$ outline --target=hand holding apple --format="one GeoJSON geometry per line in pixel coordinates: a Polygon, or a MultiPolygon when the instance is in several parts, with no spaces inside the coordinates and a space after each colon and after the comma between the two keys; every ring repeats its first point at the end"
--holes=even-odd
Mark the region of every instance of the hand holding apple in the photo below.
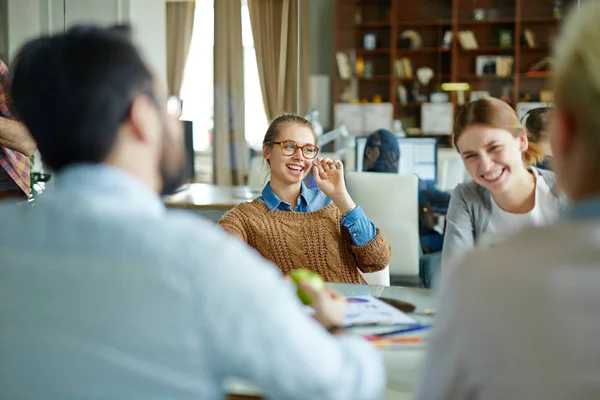
{"type": "Polygon", "coordinates": [[[325,285],[320,275],[308,270],[304,269],[299,269],[292,271],[290,277],[293,281],[297,287],[297,294],[302,303],[306,305],[312,305],[312,298],[302,287],[306,285],[314,290],[318,292],[324,289],[325,285]]]}
{"type": "Polygon", "coordinates": [[[327,329],[344,325],[345,316],[347,304],[345,297],[341,294],[333,289],[326,287],[321,277],[317,274],[311,271],[301,269],[293,271],[290,276],[298,288],[298,296],[303,303],[311,306],[315,310],[314,317],[321,325],[327,329]]]}

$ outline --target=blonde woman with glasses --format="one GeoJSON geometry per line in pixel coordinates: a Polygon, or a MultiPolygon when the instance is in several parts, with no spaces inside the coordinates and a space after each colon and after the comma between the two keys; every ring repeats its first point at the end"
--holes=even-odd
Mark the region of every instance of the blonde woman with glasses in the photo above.
{"type": "Polygon", "coordinates": [[[310,122],[303,118],[292,114],[284,114],[274,119],[267,130],[263,143],[263,155],[271,171],[271,179],[264,188],[260,197],[251,202],[240,204],[225,215],[219,222],[225,230],[239,237],[279,267],[285,275],[298,268],[305,268],[320,274],[327,282],[366,283],[359,271],[370,273],[384,269],[391,259],[391,247],[381,231],[370,221],[361,208],[352,199],[346,190],[343,165],[341,161],[317,158],[319,149],[316,145],[316,135],[310,122]],[[308,188],[304,182],[311,169],[317,188],[308,188]]]}

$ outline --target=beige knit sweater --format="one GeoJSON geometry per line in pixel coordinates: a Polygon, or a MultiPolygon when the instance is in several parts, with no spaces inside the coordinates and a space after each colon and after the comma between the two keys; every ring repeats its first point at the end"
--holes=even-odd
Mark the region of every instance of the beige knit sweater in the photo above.
{"type": "Polygon", "coordinates": [[[369,273],[384,269],[389,263],[391,256],[391,247],[382,232],[378,229],[375,237],[365,245],[357,246],[352,242],[349,231],[341,223],[342,213],[334,203],[315,212],[301,213],[275,210],[270,212],[268,207],[257,199],[251,202],[238,205],[221,218],[219,225],[229,232],[239,237],[280,268],[284,274],[288,274],[295,269],[304,268],[311,270],[321,275],[325,281],[347,283],[366,283],[358,271],[369,273]]]}

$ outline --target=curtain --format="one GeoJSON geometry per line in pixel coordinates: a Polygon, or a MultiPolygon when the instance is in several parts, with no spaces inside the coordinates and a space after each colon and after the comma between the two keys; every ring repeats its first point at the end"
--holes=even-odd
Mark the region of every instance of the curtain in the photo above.
{"type": "Polygon", "coordinates": [[[248,0],[248,3],[261,87],[266,114],[269,120],[284,112],[290,112],[304,114],[308,111],[309,97],[309,57],[308,0],[248,0]],[[301,5],[300,15],[301,19],[300,56],[301,63],[300,74],[300,104],[297,104],[297,83],[298,75],[297,71],[298,41],[298,1],[301,5]]]}
{"type": "Polygon", "coordinates": [[[243,52],[241,14],[241,0],[214,0],[214,124],[213,141],[214,149],[213,153],[214,183],[221,185],[243,185],[248,156],[248,150],[245,138],[244,119],[244,97],[243,52]]]}
{"type": "Polygon", "coordinates": [[[181,89],[186,61],[189,51],[192,35],[194,19],[195,1],[184,1],[182,2],[167,2],[166,7],[167,63],[167,83],[169,95],[179,95],[181,89]]]}

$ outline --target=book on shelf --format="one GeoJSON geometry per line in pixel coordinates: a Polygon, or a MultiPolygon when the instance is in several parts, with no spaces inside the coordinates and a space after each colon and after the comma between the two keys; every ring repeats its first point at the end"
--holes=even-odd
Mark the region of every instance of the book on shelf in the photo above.
{"type": "Polygon", "coordinates": [[[507,48],[513,46],[513,31],[510,29],[501,29],[499,33],[499,39],[498,39],[500,47],[504,47],[507,48]]]}
{"type": "Polygon", "coordinates": [[[402,64],[404,69],[404,73],[406,78],[413,78],[414,74],[413,73],[413,67],[412,62],[409,58],[405,57],[403,57],[402,60],[402,64]]]}
{"type": "Polygon", "coordinates": [[[512,74],[514,63],[514,56],[489,56],[485,55],[483,56],[477,56],[475,70],[477,76],[492,75],[500,77],[508,77],[512,74]]]}
{"type": "Polygon", "coordinates": [[[529,29],[525,29],[523,32],[523,38],[526,45],[530,48],[535,48],[536,46],[536,38],[534,32],[529,29]]]}
{"type": "Polygon", "coordinates": [[[408,102],[408,93],[406,87],[403,85],[398,85],[397,89],[398,93],[398,99],[400,104],[402,105],[406,105],[408,102]]]}
{"type": "Polygon", "coordinates": [[[396,59],[394,63],[396,77],[403,78],[404,78],[404,71],[402,63],[400,59],[396,59]]]}
{"type": "Polygon", "coordinates": [[[458,39],[461,46],[464,50],[476,50],[480,47],[478,47],[478,43],[473,32],[469,30],[465,31],[459,31],[458,34],[458,39]]]}
{"type": "Polygon", "coordinates": [[[336,53],[336,58],[338,70],[339,77],[343,80],[347,80],[351,78],[352,74],[352,69],[350,65],[349,55],[341,51],[336,53]]]}
{"type": "Polygon", "coordinates": [[[451,30],[446,30],[448,31],[445,31],[442,42],[442,49],[446,49],[444,50],[450,49],[452,41],[453,35],[451,30]]]}
{"type": "Polygon", "coordinates": [[[406,57],[402,57],[399,59],[395,60],[394,64],[396,77],[403,78],[413,78],[414,74],[414,69],[412,60],[406,57]]]}

